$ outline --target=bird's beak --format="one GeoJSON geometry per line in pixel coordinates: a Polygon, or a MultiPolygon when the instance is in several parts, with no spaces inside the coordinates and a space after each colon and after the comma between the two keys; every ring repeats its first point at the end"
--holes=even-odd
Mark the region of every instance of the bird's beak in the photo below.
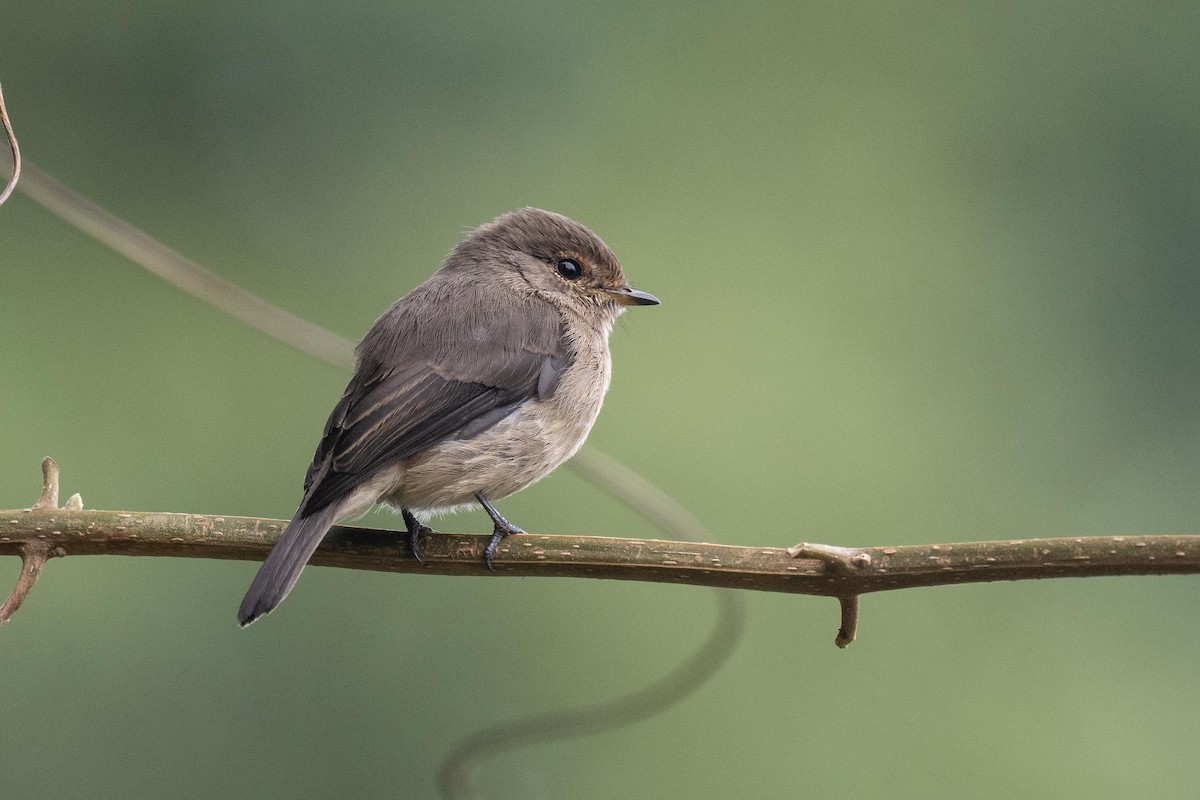
{"type": "Polygon", "coordinates": [[[629,306],[634,305],[657,305],[661,303],[656,297],[646,292],[636,290],[627,286],[621,288],[602,290],[609,295],[617,302],[623,305],[629,306]]]}

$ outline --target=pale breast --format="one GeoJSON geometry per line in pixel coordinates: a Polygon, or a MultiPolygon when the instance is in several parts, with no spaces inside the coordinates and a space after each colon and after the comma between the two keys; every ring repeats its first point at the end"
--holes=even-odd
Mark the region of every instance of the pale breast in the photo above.
{"type": "Polygon", "coordinates": [[[610,382],[611,363],[606,341],[599,346],[581,347],[570,366],[563,373],[551,398],[527,400],[489,429],[466,440],[448,440],[409,460],[397,474],[395,487],[383,501],[416,511],[442,511],[473,502],[476,491],[493,500],[503,498],[541,479],[577,452],[596,420],[610,382]]]}

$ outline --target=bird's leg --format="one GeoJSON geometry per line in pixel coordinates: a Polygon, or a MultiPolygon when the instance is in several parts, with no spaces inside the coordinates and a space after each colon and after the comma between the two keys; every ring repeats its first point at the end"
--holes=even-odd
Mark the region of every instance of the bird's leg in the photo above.
{"type": "Polygon", "coordinates": [[[491,504],[481,492],[476,492],[475,497],[494,522],[494,531],[484,552],[484,560],[489,571],[494,571],[493,558],[499,543],[508,535],[526,532],[508,522],[491,504]]]}
{"type": "Polygon", "coordinates": [[[433,534],[434,532],[431,528],[419,522],[413,514],[407,509],[402,508],[401,513],[408,533],[412,553],[415,559],[419,562],[423,561],[420,554],[420,538],[422,534],[433,534]]]}

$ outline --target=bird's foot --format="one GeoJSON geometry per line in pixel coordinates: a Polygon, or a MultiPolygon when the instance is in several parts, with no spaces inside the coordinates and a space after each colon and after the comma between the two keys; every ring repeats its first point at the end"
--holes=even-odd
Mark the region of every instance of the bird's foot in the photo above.
{"type": "Polygon", "coordinates": [[[420,539],[422,535],[431,535],[435,533],[433,529],[419,522],[413,514],[406,509],[402,509],[402,515],[408,532],[411,551],[414,558],[419,562],[423,562],[420,552],[420,539]]]}
{"type": "Polygon", "coordinates": [[[501,541],[509,535],[524,533],[526,532],[502,519],[495,523],[493,533],[484,551],[484,561],[489,571],[495,571],[493,564],[494,555],[501,541]]]}
{"type": "Polygon", "coordinates": [[[482,493],[478,492],[474,495],[493,521],[494,525],[493,533],[484,551],[484,561],[489,571],[494,572],[493,560],[500,542],[509,535],[525,533],[525,531],[509,522],[495,509],[482,493]]]}

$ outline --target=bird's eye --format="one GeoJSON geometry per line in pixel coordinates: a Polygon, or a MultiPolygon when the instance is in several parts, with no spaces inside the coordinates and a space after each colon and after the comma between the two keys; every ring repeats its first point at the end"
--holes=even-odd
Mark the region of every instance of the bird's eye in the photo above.
{"type": "Polygon", "coordinates": [[[556,272],[565,279],[573,281],[582,277],[583,272],[579,263],[572,259],[560,259],[555,263],[556,272]]]}

